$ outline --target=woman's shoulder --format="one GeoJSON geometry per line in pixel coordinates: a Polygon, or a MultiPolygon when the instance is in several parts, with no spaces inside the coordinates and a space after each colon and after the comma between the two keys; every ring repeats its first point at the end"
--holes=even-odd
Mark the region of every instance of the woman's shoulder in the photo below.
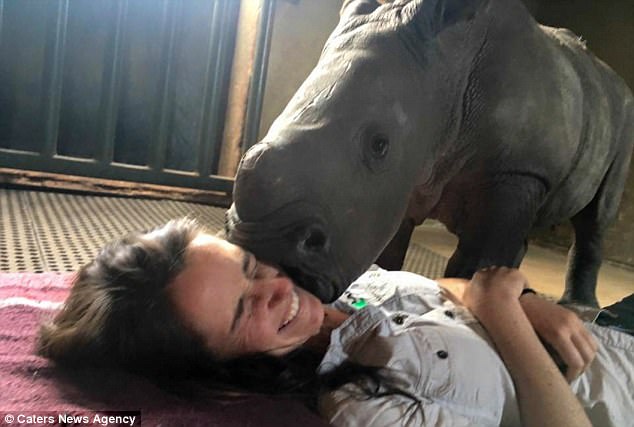
{"type": "Polygon", "coordinates": [[[512,382],[493,347],[474,330],[460,321],[436,310],[420,316],[401,312],[391,312],[380,307],[368,306],[351,316],[331,334],[331,343],[317,371],[322,374],[332,374],[347,362],[370,367],[375,366],[386,367],[386,372],[402,393],[392,395],[384,399],[371,398],[363,382],[345,385],[322,395],[322,414],[332,421],[344,424],[364,421],[359,412],[378,414],[371,418],[380,425],[400,425],[387,422],[410,412],[412,401],[419,401],[419,415],[425,414],[423,420],[437,418],[444,425],[499,425],[503,410],[512,399],[512,382]],[[396,412],[383,413],[386,404],[396,412]],[[463,419],[464,424],[449,422],[463,419]]]}
{"type": "Polygon", "coordinates": [[[335,308],[350,313],[369,305],[384,308],[388,310],[412,310],[416,313],[425,312],[439,305],[444,301],[437,282],[421,275],[405,271],[388,271],[374,265],[370,269],[352,283],[334,304],[335,308]]]}

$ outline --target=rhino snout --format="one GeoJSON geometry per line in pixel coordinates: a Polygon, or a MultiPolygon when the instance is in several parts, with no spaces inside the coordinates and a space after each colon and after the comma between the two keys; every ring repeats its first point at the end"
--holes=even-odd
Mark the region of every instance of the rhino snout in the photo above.
{"type": "Polygon", "coordinates": [[[294,164],[287,151],[268,143],[262,142],[255,145],[248,150],[241,161],[235,179],[233,195],[235,209],[242,220],[249,222],[258,222],[263,221],[265,217],[283,209],[285,205],[294,203],[302,196],[296,181],[289,169],[289,165],[294,164]]]}
{"type": "Polygon", "coordinates": [[[330,302],[339,295],[342,281],[331,250],[331,237],[325,224],[322,220],[313,216],[301,215],[290,222],[282,219],[285,215],[281,213],[275,213],[264,221],[248,222],[243,222],[235,209],[235,204],[226,213],[225,222],[226,236],[229,241],[251,251],[259,260],[281,267],[291,278],[298,285],[312,293],[325,302],[330,302]]]}
{"type": "Polygon", "coordinates": [[[239,169],[245,170],[249,170],[255,168],[256,164],[263,154],[265,152],[269,149],[269,143],[261,142],[251,147],[244,155],[240,162],[239,169]]]}

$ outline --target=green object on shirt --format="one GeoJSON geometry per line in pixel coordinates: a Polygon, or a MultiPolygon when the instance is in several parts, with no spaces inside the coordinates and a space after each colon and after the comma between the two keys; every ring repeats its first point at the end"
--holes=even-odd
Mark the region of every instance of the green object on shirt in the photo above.
{"type": "Polygon", "coordinates": [[[365,299],[361,298],[357,299],[352,305],[355,309],[360,309],[364,308],[367,304],[367,302],[365,299]]]}

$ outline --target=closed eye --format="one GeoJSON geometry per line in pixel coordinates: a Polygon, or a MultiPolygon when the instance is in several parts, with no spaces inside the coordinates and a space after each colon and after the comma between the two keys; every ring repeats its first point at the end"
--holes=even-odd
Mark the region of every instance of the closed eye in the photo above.
{"type": "MultiPolygon", "coordinates": [[[[242,258],[242,272],[245,277],[250,283],[255,277],[257,269],[257,261],[254,255],[247,251],[243,251],[242,258]]],[[[237,304],[230,329],[231,333],[236,329],[244,313],[244,303],[246,288],[243,293],[240,297],[237,304]]]]}
{"type": "Polygon", "coordinates": [[[244,311],[244,296],[241,296],[238,302],[236,309],[234,313],[234,317],[230,328],[230,332],[234,332],[238,325],[241,318],[242,318],[244,311]]]}
{"type": "Polygon", "coordinates": [[[257,261],[252,253],[247,251],[243,251],[242,270],[245,277],[250,280],[254,279],[256,274],[257,268],[257,261]]]}

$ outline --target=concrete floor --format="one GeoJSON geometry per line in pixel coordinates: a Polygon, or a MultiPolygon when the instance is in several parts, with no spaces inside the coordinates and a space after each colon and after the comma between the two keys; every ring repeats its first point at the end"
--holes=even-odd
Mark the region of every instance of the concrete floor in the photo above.
{"type": "MultiPolygon", "coordinates": [[[[564,287],[566,268],[566,253],[561,250],[551,249],[529,244],[528,251],[520,269],[527,277],[532,287],[542,293],[556,297],[561,296],[564,287]]],[[[614,266],[604,262],[600,271],[597,292],[597,296],[602,307],[608,305],[634,292],[634,271],[614,266]]],[[[433,223],[429,224],[425,223],[415,229],[412,239],[412,243],[417,243],[447,258],[451,256],[457,244],[457,238],[446,230],[441,224],[433,223]]]]}

